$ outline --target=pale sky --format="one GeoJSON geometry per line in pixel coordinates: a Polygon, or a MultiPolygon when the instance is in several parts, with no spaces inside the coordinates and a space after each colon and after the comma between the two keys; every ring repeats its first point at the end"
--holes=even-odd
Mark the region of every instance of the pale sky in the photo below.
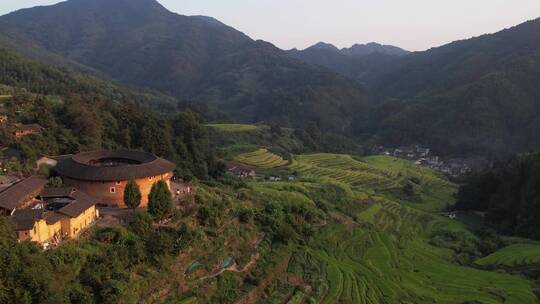
{"type": "MultiPolygon", "coordinates": [[[[204,15],[213,17],[245,33],[254,39],[260,39],[268,41],[283,49],[297,48],[302,49],[321,41],[332,43],[339,47],[348,47],[355,43],[376,42],[395,45],[410,50],[423,50],[457,40],[494,32],[540,17],[540,0],[351,0],[157,0],[170,10],[185,15],[204,15]]],[[[0,15],[22,8],[53,4],[59,0],[0,0],[0,15]]]]}

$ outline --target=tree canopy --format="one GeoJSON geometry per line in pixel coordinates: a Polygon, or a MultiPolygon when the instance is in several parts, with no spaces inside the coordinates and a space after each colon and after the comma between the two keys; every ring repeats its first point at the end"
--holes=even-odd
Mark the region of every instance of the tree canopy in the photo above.
{"type": "Polygon", "coordinates": [[[469,177],[467,182],[460,188],[456,208],[460,210],[476,210],[486,212],[486,219],[491,224],[501,233],[526,237],[540,239],[540,232],[538,228],[540,224],[540,151],[517,156],[507,161],[497,163],[491,168],[469,177]]]}
{"type": "Polygon", "coordinates": [[[157,219],[162,219],[169,215],[172,211],[172,198],[171,193],[165,181],[160,180],[153,185],[150,192],[148,199],[148,212],[152,215],[157,219]]]}
{"type": "Polygon", "coordinates": [[[130,179],[127,184],[124,190],[124,202],[126,206],[132,209],[133,209],[137,208],[141,203],[141,199],[142,197],[139,186],[134,179],[130,179]]]}

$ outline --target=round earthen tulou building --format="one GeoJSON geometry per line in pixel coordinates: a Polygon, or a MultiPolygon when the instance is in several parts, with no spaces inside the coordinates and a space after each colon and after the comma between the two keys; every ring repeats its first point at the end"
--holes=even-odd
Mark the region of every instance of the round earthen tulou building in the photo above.
{"type": "Polygon", "coordinates": [[[152,154],[138,151],[96,151],[77,154],[59,161],[55,169],[58,174],[62,177],[66,186],[74,187],[92,195],[102,205],[125,207],[124,198],[124,190],[129,180],[133,178],[139,186],[142,196],[141,207],[147,207],[149,194],[153,184],[160,180],[164,180],[169,187],[175,168],[175,164],[152,154]]]}

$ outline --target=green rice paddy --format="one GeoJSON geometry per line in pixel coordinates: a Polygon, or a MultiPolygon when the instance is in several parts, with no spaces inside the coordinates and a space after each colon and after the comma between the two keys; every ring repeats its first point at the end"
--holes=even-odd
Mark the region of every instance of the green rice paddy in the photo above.
{"type": "Polygon", "coordinates": [[[296,155],[290,169],[299,172],[302,176],[319,179],[329,179],[348,184],[357,191],[370,191],[382,195],[400,193],[405,183],[409,183],[411,179],[421,182],[415,188],[418,195],[411,200],[415,207],[427,211],[439,211],[454,201],[453,195],[457,191],[457,187],[442,176],[432,170],[417,166],[407,161],[391,157],[381,156],[374,156],[356,159],[348,155],[329,154],[296,155]]]}
{"type": "Polygon", "coordinates": [[[483,266],[498,266],[515,267],[531,265],[540,264],[540,245],[536,244],[515,244],[507,247],[503,248],[492,254],[477,261],[476,260],[476,264],[483,266]]]}
{"type": "MultiPolygon", "coordinates": [[[[435,172],[392,157],[369,157],[356,159],[347,155],[325,154],[295,156],[290,168],[305,178],[294,182],[253,182],[251,187],[267,199],[277,203],[294,201],[298,204],[316,205],[311,196],[314,190],[329,184],[340,185],[346,195],[360,202],[371,201],[371,205],[357,213],[353,223],[327,222],[307,244],[296,246],[288,270],[289,274],[301,278],[306,282],[312,282],[313,291],[309,294],[307,303],[449,303],[539,303],[534,293],[532,283],[523,278],[459,265],[454,262],[452,250],[432,246],[429,242],[432,231],[442,228],[469,234],[465,224],[438,216],[426,211],[435,211],[445,204],[453,202],[456,186],[435,172]],[[420,182],[416,189],[424,203],[418,204],[407,201],[394,194],[413,177],[420,182]]],[[[504,256],[513,257],[516,251],[524,251],[523,258],[518,263],[530,263],[539,260],[540,247],[512,248],[495,253],[504,256]]],[[[486,259],[498,260],[490,256],[486,259]]]]}
{"type": "Polygon", "coordinates": [[[452,262],[450,250],[433,247],[427,242],[427,236],[433,227],[447,224],[445,220],[414,209],[391,202],[384,202],[373,206],[359,215],[360,219],[366,221],[366,225],[359,227],[343,225],[329,225],[305,247],[299,247],[289,267],[289,271],[306,279],[316,277],[327,290],[316,299],[318,303],[462,303],[477,301],[473,303],[537,303],[536,297],[532,291],[531,285],[527,280],[506,274],[501,274],[457,265],[452,262]]]}

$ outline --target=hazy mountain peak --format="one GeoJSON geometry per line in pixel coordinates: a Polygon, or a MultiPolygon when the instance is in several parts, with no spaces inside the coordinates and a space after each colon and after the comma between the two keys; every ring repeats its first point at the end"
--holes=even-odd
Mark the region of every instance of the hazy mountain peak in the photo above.
{"type": "Polygon", "coordinates": [[[337,47],[332,44],[327,43],[323,42],[320,42],[308,48],[309,49],[319,49],[333,51],[339,52],[339,50],[337,47]]]}
{"type": "Polygon", "coordinates": [[[402,56],[407,54],[410,52],[395,46],[389,45],[385,45],[374,42],[371,42],[366,44],[355,44],[349,48],[344,48],[340,51],[344,54],[352,56],[362,56],[369,55],[374,53],[378,53],[387,55],[402,56]]]}

